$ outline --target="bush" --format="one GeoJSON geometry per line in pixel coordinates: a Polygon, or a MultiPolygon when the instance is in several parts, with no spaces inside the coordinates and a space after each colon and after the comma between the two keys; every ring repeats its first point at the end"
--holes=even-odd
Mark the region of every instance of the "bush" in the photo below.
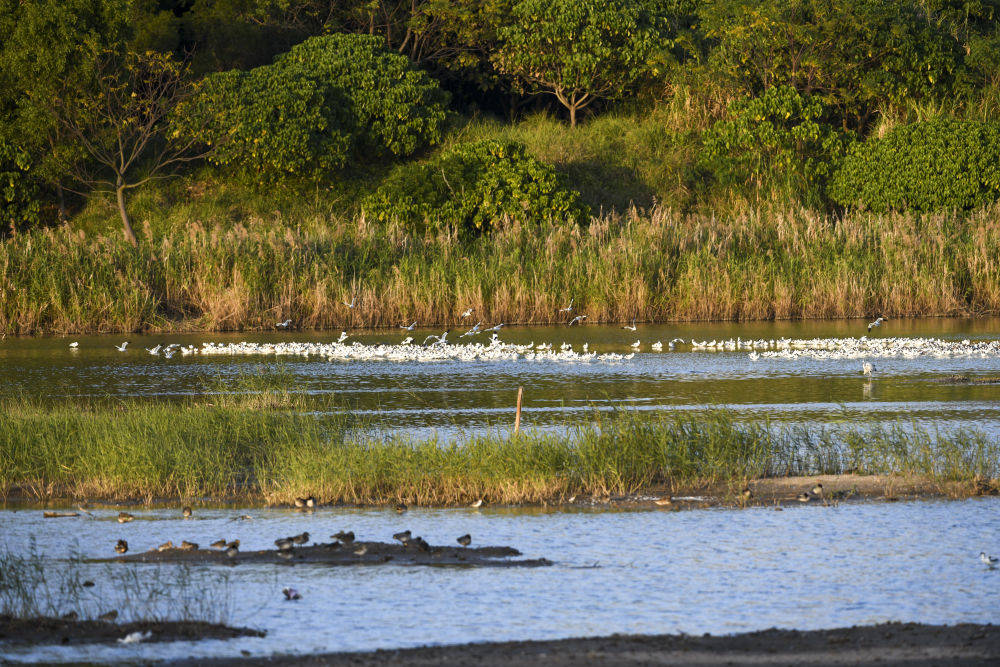
{"type": "Polygon", "coordinates": [[[193,138],[215,148],[209,159],[217,164],[237,166],[257,175],[300,173],[315,176],[349,165],[386,157],[405,156],[441,141],[447,116],[448,96],[428,74],[414,68],[406,57],[386,50],[380,38],[362,35],[335,34],[308,39],[268,65],[245,72],[234,70],[211,75],[202,82],[199,92],[181,110],[176,120],[175,134],[193,138]]]}
{"type": "Polygon", "coordinates": [[[872,137],[852,149],[832,178],[829,189],[829,197],[842,205],[858,205],[877,212],[896,210],[932,211],[942,209],[969,209],[1000,199],[1000,124],[940,118],[935,120],[896,127],[881,138],[872,137]]]}
{"type": "Polygon", "coordinates": [[[38,225],[40,218],[40,205],[38,184],[29,173],[29,157],[25,152],[0,139],[0,231],[24,229],[38,225]]]}
{"type": "Polygon", "coordinates": [[[486,140],[457,146],[426,163],[405,165],[396,169],[367,202],[368,213],[383,221],[395,219],[415,227],[453,225],[470,234],[488,232],[502,220],[536,222],[552,218],[580,222],[586,219],[589,209],[579,201],[579,193],[566,187],[553,168],[534,159],[520,143],[486,140]]]}
{"type": "Polygon", "coordinates": [[[824,121],[825,108],[818,98],[801,94],[789,86],[776,86],[768,89],[758,97],[733,101],[728,108],[728,118],[717,122],[705,133],[702,161],[725,185],[753,180],[760,189],[766,179],[784,184],[801,192],[820,192],[833,168],[833,164],[842,154],[850,135],[840,132],[824,121]]]}

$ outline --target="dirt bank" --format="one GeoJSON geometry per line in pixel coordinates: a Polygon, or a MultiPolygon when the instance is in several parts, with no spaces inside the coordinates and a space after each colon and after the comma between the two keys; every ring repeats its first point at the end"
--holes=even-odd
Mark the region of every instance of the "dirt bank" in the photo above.
{"type": "Polygon", "coordinates": [[[266,633],[246,628],[234,628],[223,625],[192,621],[162,622],[145,621],[119,624],[95,620],[74,620],[46,617],[27,619],[20,619],[0,614],[0,641],[12,645],[113,643],[135,632],[149,633],[148,637],[143,639],[143,643],[206,639],[227,639],[245,636],[262,637],[266,633]]]}
{"type": "Polygon", "coordinates": [[[1000,627],[988,625],[935,626],[891,623],[881,625],[809,632],[774,630],[731,636],[624,636],[546,641],[473,644],[400,650],[287,657],[255,658],[197,662],[218,667],[226,665],[321,665],[362,667],[367,665],[508,667],[514,665],[565,667],[584,664],[609,666],[746,664],[755,665],[837,665],[884,664],[920,666],[939,665],[996,665],[1000,659],[1000,627]]]}
{"type": "Polygon", "coordinates": [[[348,545],[337,541],[306,546],[294,546],[285,550],[236,551],[230,555],[225,550],[164,548],[107,559],[103,562],[159,562],[230,565],[271,563],[281,565],[312,564],[339,565],[403,565],[487,567],[535,567],[552,565],[551,561],[544,559],[511,559],[521,553],[512,547],[464,547],[434,546],[414,540],[405,545],[376,542],[355,541],[348,545]]]}

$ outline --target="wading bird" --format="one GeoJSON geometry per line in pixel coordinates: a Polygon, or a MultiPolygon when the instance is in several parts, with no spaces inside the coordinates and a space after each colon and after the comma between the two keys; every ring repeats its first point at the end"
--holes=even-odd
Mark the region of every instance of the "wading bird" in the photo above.
{"type": "Polygon", "coordinates": [[[182,510],[182,516],[186,519],[191,517],[193,513],[192,508],[189,506],[185,506],[182,510]]]}
{"type": "Polygon", "coordinates": [[[672,505],[672,496],[667,496],[665,497],[654,500],[654,503],[659,506],[668,506],[672,505]]]}
{"type": "Polygon", "coordinates": [[[865,361],[862,367],[862,373],[867,376],[871,376],[876,369],[872,363],[865,361]]]}
{"type": "Polygon", "coordinates": [[[125,554],[128,550],[128,546],[127,541],[123,539],[119,539],[115,546],[115,551],[120,554],[125,554]]]}
{"type": "Polygon", "coordinates": [[[405,545],[410,541],[411,537],[411,530],[406,530],[394,534],[392,538],[398,541],[405,545]]]}
{"type": "Polygon", "coordinates": [[[309,533],[304,531],[303,533],[293,536],[289,538],[294,544],[302,545],[307,543],[309,539],[309,533]]]}
{"type": "Polygon", "coordinates": [[[99,616],[98,619],[99,621],[108,622],[114,622],[118,615],[118,610],[112,610],[99,616]]]}
{"type": "Polygon", "coordinates": [[[130,522],[134,520],[134,516],[126,512],[120,511],[118,515],[117,519],[119,523],[125,523],[130,522]]]}
{"type": "Polygon", "coordinates": [[[476,501],[470,505],[470,507],[475,508],[479,508],[483,505],[484,499],[481,498],[476,501]]]}
{"type": "Polygon", "coordinates": [[[800,494],[795,498],[800,502],[806,503],[810,501],[812,497],[808,492],[804,492],[800,494]]]}
{"type": "Polygon", "coordinates": [[[342,542],[346,545],[352,544],[355,540],[355,535],[353,531],[341,531],[331,537],[342,542]]]}
{"type": "Polygon", "coordinates": [[[631,346],[633,349],[637,349],[640,347],[641,343],[641,341],[640,340],[636,340],[635,342],[631,344],[631,346]]]}
{"type": "Polygon", "coordinates": [[[884,318],[880,316],[876,320],[872,322],[867,325],[867,330],[870,332],[873,328],[881,326],[884,320],[884,318]]]}
{"type": "Polygon", "coordinates": [[[468,547],[470,544],[472,539],[470,534],[466,534],[457,538],[457,542],[464,547],[468,547]]]}
{"type": "Polygon", "coordinates": [[[238,549],[238,545],[231,545],[226,548],[225,553],[227,557],[231,559],[236,557],[239,553],[238,549]]]}
{"type": "Polygon", "coordinates": [[[273,542],[280,551],[287,551],[292,549],[293,545],[291,538],[279,538],[273,542]]]}
{"type": "Polygon", "coordinates": [[[220,549],[224,549],[227,545],[227,541],[224,539],[220,539],[210,544],[210,548],[220,549]]]}

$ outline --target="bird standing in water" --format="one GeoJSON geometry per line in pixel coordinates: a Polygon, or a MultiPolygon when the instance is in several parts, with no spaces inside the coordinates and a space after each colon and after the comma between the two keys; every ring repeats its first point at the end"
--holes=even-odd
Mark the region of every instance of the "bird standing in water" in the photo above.
{"type": "Polygon", "coordinates": [[[466,534],[457,538],[457,542],[464,547],[468,547],[471,542],[471,534],[466,534]]]}
{"type": "Polygon", "coordinates": [[[128,550],[128,546],[127,541],[123,539],[119,539],[115,546],[115,551],[120,554],[125,554],[128,550]]]}

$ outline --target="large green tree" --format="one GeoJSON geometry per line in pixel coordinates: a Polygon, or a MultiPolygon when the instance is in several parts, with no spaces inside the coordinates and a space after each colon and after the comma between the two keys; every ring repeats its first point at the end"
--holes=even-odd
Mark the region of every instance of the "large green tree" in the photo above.
{"type": "Polygon", "coordinates": [[[601,98],[620,98],[638,81],[648,76],[664,73],[672,44],[662,29],[662,24],[650,3],[621,0],[522,0],[513,7],[511,24],[500,30],[500,45],[494,56],[497,68],[521,83],[527,90],[550,93],[568,110],[571,124],[575,126],[579,111],[601,98]]]}
{"type": "Polygon", "coordinates": [[[704,27],[713,44],[710,59],[716,71],[754,94],[773,86],[788,85],[805,94],[818,96],[824,103],[838,110],[845,125],[864,126],[872,113],[881,107],[901,106],[912,100],[932,99],[951,94],[964,85],[966,76],[961,45],[950,29],[950,22],[938,19],[914,0],[788,0],[776,3],[765,0],[718,0],[703,7],[704,27]]]}

